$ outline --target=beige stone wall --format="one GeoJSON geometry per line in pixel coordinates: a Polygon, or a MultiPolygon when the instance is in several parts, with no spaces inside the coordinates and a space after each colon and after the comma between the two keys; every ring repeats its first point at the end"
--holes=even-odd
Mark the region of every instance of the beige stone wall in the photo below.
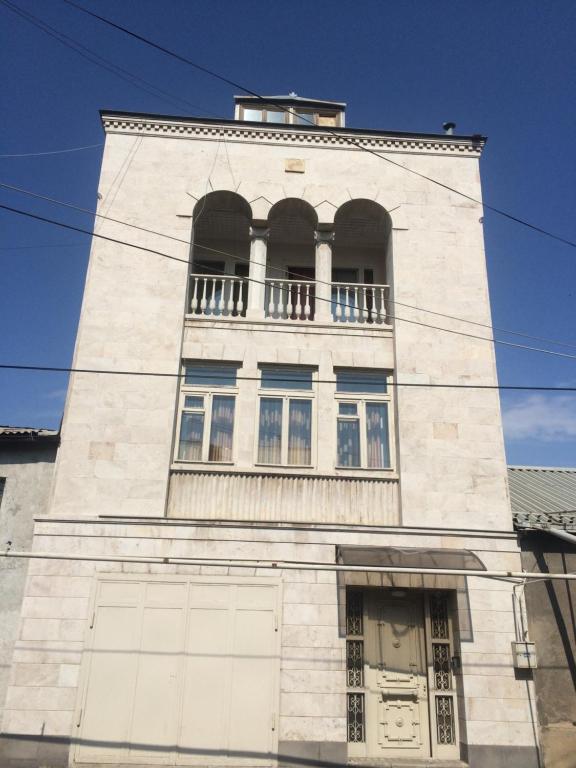
{"type": "MultiPolygon", "coordinates": [[[[5,482],[0,501],[0,545],[4,551],[10,541],[12,551],[30,550],[33,538],[34,516],[47,514],[55,458],[57,447],[50,438],[45,443],[29,439],[22,442],[5,442],[0,445],[0,476],[5,482]]],[[[17,636],[22,602],[25,588],[28,563],[26,559],[12,559],[0,558],[0,714],[3,707],[10,674],[10,668],[14,642],[17,636]]]]}
{"type": "MultiPolygon", "coordinates": [[[[33,743],[52,738],[75,738],[80,705],[78,683],[83,654],[90,636],[91,598],[97,574],[159,574],[169,578],[176,573],[281,578],[283,583],[282,641],[280,687],[280,741],[346,742],[345,682],[345,640],[339,631],[338,594],[335,573],[297,570],[105,563],[81,561],[32,560],[30,568],[2,730],[16,740],[18,734],[28,735],[33,743]]],[[[514,537],[483,533],[467,534],[375,528],[362,531],[328,526],[278,528],[272,525],[202,525],[165,521],[157,524],[91,521],[63,522],[55,519],[36,524],[35,546],[38,551],[84,555],[119,555],[269,559],[334,563],[334,545],[358,545],[471,549],[489,569],[520,569],[520,559],[514,537]]],[[[467,745],[532,747],[535,739],[526,681],[515,679],[510,645],[515,636],[511,585],[501,581],[470,577],[459,602],[460,647],[463,665],[458,680],[460,691],[461,738],[467,745]]]]}
{"type": "MultiPolygon", "coordinates": [[[[192,211],[197,200],[210,190],[234,189],[250,203],[255,219],[265,220],[272,204],[287,197],[302,197],[315,207],[320,223],[329,224],[339,206],[353,197],[375,200],[392,213],[392,278],[396,301],[489,323],[489,312],[479,206],[340,141],[282,129],[255,131],[202,127],[191,132],[181,124],[149,130],[142,124],[110,120],[100,186],[99,212],[185,240],[184,244],[100,220],[96,231],[185,259],[188,255],[192,211]],[[305,173],[286,173],[286,160],[304,159],[305,173]]],[[[176,379],[75,374],[71,379],[52,509],[53,514],[162,516],[165,512],[177,393],[176,379]]],[[[403,523],[510,529],[499,406],[496,392],[402,389],[397,394],[397,462],[403,523]]],[[[187,265],[95,238],[93,245],[75,357],[75,366],[178,373],[180,364],[187,265]]],[[[397,319],[394,330],[394,351],[387,330],[367,334],[295,333],[288,339],[273,322],[228,333],[225,327],[191,321],[184,334],[184,356],[243,359],[249,372],[260,361],[307,362],[328,375],[335,364],[394,366],[399,380],[420,383],[495,383],[494,355],[489,343],[422,328],[397,319]]],[[[478,198],[480,192],[476,149],[467,143],[390,140],[381,147],[395,160],[478,198]]],[[[317,471],[333,472],[333,403],[328,389],[317,412],[328,443],[320,444],[317,471]]],[[[467,330],[471,327],[397,306],[394,315],[467,330]]],[[[250,408],[241,415],[243,435],[254,434],[255,420],[250,408]]],[[[240,453],[241,467],[251,463],[244,449],[240,453]]]]}

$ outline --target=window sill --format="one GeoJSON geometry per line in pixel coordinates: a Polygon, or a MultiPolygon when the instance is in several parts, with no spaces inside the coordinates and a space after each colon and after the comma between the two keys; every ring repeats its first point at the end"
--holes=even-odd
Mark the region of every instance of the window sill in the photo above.
{"type": "Polygon", "coordinates": [[[311,470],[315,469],[314,465],[282,464],[274,464],[259,462],[255,462],[253,467],[260,467],[264,469],[279,470],[288,470],[286,471],[295,470],[311,470]]]}
{"type": "Polygon", "coordinates": [[[393,325],[377,324],[368,326],[364,323],[346,323],[334,321],[329,322],[313,320],[304,321],[270,318],[248,318],[240,316],[206,316],[187,313],[185,317],[185,324],[190,325],[197,323],[222,323],[231,324],[236,323],[249,326],[272,326],[288,328],[296,332],[319,330],[323,332],[341,333],[343,330],[345,334],[356,335],[366,335],[366,331],[374,331],[377,333],[367,335],[393,334],[393,325]]]}
{"type": "Polygon", "coordinates": [[[373,468],[357,466],[340,466],[339,465],[335,466],[335,471],[356,472],[360,472],[367,473],[365,472],[378,473],[390,473],[395,474],[394,469],[390,467],[373,468]]]}
{"type": "Polygon", "coordinates": [[[231,464],[200,462],[184,462],[173,462],[170,468],[171,472],[177,472],[193,474],[200,473],[209,473],[218,474],[222,472],[236,476],[251,476],[290,477],[315,480],[321,479],[330,480],[363,480],[387,483],[392,482],[398,482],[398,474],[392,470],[381,470],[367,476],[370,470],[350,470],[341,468],[330,472],[319,472],[309,467],[298,468],[292,466],[288,467],[283,465],[262,465],[240,468],[231,464]]]}
{"type": "Polygon", "coordinates": [[[171,468],[180,468],[201,466],[212,467],[217,467],[221,466],[226,467],[234,466],[235,462],[231,461],[230,462],[216,461],[207,461],[197,460],[199,461],[191,460],[177,459],[172,463],[171,468]]]}

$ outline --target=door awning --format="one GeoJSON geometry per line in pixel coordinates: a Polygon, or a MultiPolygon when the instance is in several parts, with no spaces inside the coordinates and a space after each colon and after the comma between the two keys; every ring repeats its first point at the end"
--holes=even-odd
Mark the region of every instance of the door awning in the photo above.
{"type": "Polygon", "coordinates": [[[337,564],[356,566],[414,568],[468,570],[486,570],[485,566],[478,556],[471,550],[442,548],[434,549],[428,548],[373,547],[367,546],[337,546],[336,558],[337,564]]]}
{"type": "Polygon", "coordinates": [[[352,586],[371,587],[397,587],[421,589],[453,589],[460,592],[466,589],[466,575],[440,574],[434,572],[439,569],[468,570],[486,570],[486,566],[474,552],[464,549],[440,548],[381,547],[365,546],[336,546],[336,563],[346,566],[364,567],[396,567],[404,569],[414,568],[430,570],[430,573],[412,573],[408,572],[384,573],[358,570],[338,572],[338,583],[340,587],[352,586]]]}

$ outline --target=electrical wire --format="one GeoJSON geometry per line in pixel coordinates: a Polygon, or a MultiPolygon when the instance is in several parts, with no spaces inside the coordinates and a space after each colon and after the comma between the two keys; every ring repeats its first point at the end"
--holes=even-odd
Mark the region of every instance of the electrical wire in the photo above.
{"type": "MultiPolygon", "coordinates": [[[[30,371],[58,373],[101,374],[107,375],[175,379],[186,379],[187,372],[177,373],[150,371],[139,371],[104,369],[74,367],[33,365],[0,363],[0,370],[30,371]]],[[[387,379],[386,385],[395,388],[455,389],[462,390],[532,391],[547,392],[576,393],[576,386],[572,387],[539,386],[531,385],[504,385],[445,383],[401,382],[387,379]]],[[[230,381],[230,375],[206,374],[195,372],[193,377],[200,379],[230,381]]],[[[261,377],[253,376],[235,375],[235,381],[261,381],[261,377]]],[[[340,383],[335,379],[313,379],[312,384],[325,384],[336,385],[340,383]]],[[[374,385],[374,379],[363,380],[358,376],[354,384],[374,385]]],[[[310,379],[301,380],[296,377],[291,377],[290,382],[301,382],[308,384],[310,379]]],[[[282,381],[280,373],[277,378],[278,384],[278,389],[282,389],[282,381]]],[[[354,396],[343,390],[339,394],[354,396]]]]}
{"type": "Polygon", "coordinates": [[[71,37],[53,27],[30,12],[16,6],[8,0],[0,0],[0,4],[4,5],[9,10],[45,33],[66,47],[72,50],[86,60],[110,72],[126,82],[139,88],[147,93],[160,99],[179,106],[183,104],[215,117],[222,117],[208,110],[183,98],[165,91],[139,76],[105,58],[71,37]]]}
{"type": "MultiPolygon", "coordinates": [[[[322,127],[323,131],[355,147],[429,182],[479,205],[507,219],[576,249],[576,242],[541,227],[456,189],[445,183],[426,175],[368,147],[346,134],[342,134],[328,127],[322,127]]],[[[291,110],[273,99],[267,99],[258,93],[239,83],[191,60],[131,30],[85,8],[70,0],[62,0],[67,4],[121,32],[165,54],[231,86],[238,89],[255,98],[262,104],[273,104],[286,113],[291,113],[291,110]]],[[[314,126],[314,123],[303,116],[304,120],[314,126]]]]}
{"type": "Polygon", "coordinates": [[[102,148],[104,146],[103,142],[98,144],[90,145],[50,151],[26,153],[10,154],[1,154],[0,159],[20,158],[56,155],[76,152],[98,148],[102,148]]]}
{"type": "MultiPolygon", "coordinates": [[[[400,317],[388,313],[384,315],[379,312],[370,310],[373,316],[384,320],[391,319],[451,334],[479,340],[504,346],[519,349],[570,359],[576,360],[576,355],[535,347],[528,346],[490,337],[486,337],[433,325],[419,321],[400,317]]],[[[175,261],[189,265],[189,260],[180,258],[157,250],[107,236],[88,230],[15,208],[0,203],[0,209],[4,210],[36,220],[95,237],[163,257],[175,261]]],[[[314,301],[324,301],[332,306],[351,307],[347,303],[316,296],[314,301]]],[[[266,286],[266,282],[245,276],[242,280],[259,284],[266,286]]],[[[226,270],[217,270],[218,274],[227,275],[226,270]]]]}
{"type": "MultiPolygon", "coordinates": [[[[111,217],[103,214],[24,189],[20,187],[0,182],[0,188],[18,192],[34,198],[42,200],[135,229],[141,231],[191,246],[199,245],[194,241],[187,240],[111,217]]],[[[515,331],[427,309],[388,298],[388,303],[444,318],[488,329],[493,333],[498,332],[564,347],[576,349],[576,344],[570,343],[533,335],[523,332],[515,331]]],[[[206,251],[231,258],[244,263],[251,263],[250,259],[225,251],[202,245],[202,249],[206,251]]],[[[260,266],[264,266],[277,271],[283,272],[283,268],[273,265],[253,262],[260,266]]],[[[207,182],[206,189],[217,158],[218,148],[207,182]]],[[[326,285],[332,285],[316,278],[315,282],[326,285]]],[[[194,221],[197,222],[204,209],[204,205],[194,221]]],[[[304,275],[294,272],[295,277],[305,279],[304,275]]]]}
{"type": "MultiPolygon", "coordinates": [[[[148,83],[141,78],[116,65],[112,64],[108,67],[106,60],[88,49],[80,43],[65,35],[31,14],[18,8],[7,0],[0,0],[1,3],[14,12],[21,16],[26,20],[42,29],[49,34],[64,44],[70,46],[66,41],[67,39],[72,46],[77,46],[87,51],[92,56],[104,63],[107,69],[111,69],[111,67],[118,69],[126,74],[131,78],[138,80],[142,83],[148,85],[173,100],[177,100],[183,103],[186,103],[193,107],[206,112],[208,111],[197,105],[191,103],[184,99],[165,92],[148,83]],[[60,37],[65,38],[65,40],[61,40],[60,37]]],[[[444,313],[436,312],[438,311],[429,310],[419,307],[390,299],[389,302],[397,305],[434,315],[439,317],[443,317],[457,321],[489,329],[493,332],[495,331],[518,336],[525,338],[529,338],[538,341],[576,349],[576,345],[568,343],[550,339],[543,337],[535,336],[521,332],[495,327],[488,324],[482,323],[476,321],[468,320],[444,313]]],[[[214,249],[204,248],[207,250],[211,250],[217,253],[221,253],[237,260],[250,261],[247,259],[243,259],[239,256],[214,249]]],[[[30,153],[27,155],[22,154],[18,155],[1,155],[0,157],[14,157],[35,156],[39,154],[57,154],[57,152],[51,153],[30,153]]],[[[255,92],[250,91],[239,84],[229,82],[235,85],[234,86],[244,90],[254,96],[263,101],[265,101],[263,97],[258,96],[255,92]]],[[[95,16],[99,19],[108,23],[112,23],[104,19],[104,18],[91,13],[73,3],[69,3],[77,8],[95,16]]],[[[93,212],[82,209],[76,207],[76,208],[92,215],[101,216],[101,214],[96,214],[93,212]]],[[[165,237],[171,237],[155,231],[154,234],[165,237]]],[[[62,152],[71,151],[76,151],[83,148],[76,148],[78,149],[64,150],[62,152]]],[[[136,226],[115,220],[118,223],[122,223],[128,226],[136,226]]],[[[67,204],[52,200],[52,201],[65,206],[67,204]]],[[[453,191],[462,194],[450,187],[445,187],[453,191]]],[[[226,142],[225,145],[226,154],[228,155],[228,150],[226,142]]],[[[10,189],[10,185],[0,185],[10,189]]],[[[407,170],[411,170],[400,164],[399,165],[407,170]]],[[[143,41],[152,44],[152,42],[143,39],[143,41]]],[[[206,72],[215,76],[215,74],[206,70],[206,72]]],[[[33,194],[22,190],[17,190],[29,194],[33,194]]],[[[121,77],[123,76],[117,72],[113,72],[121,77]]],[[[191,61],[185,60],[189,63],[195,66],[191,61]]],[[[317,284],[324,281],[316,280],[317,284]]],[[[424,177],[431,181],[435,181],[435,180],[424,177]]],[[[284,111],[289,112],[289,109],[284,109],[284,111]]],[[[468,199],[472,200],[474,199],[468,196],[468,199]]],[[[81,51],[77,50],[77,52],[81,54],[81,51]]],[[[296,273],[295,272],[296,277],[300,276],[296,273]]],[[[100,145],[93,145],[96,146],[103,146],[102,144],[100,145]]],[[[75,206],[69,206],[68,207],[74,208],[75,206]]],[[[128,31],[122,28],[122,31],[128,31]]],[[[137,85],[139,84],[134,82],[133,84],[137,85]]],[[[312,124],[312,121],[306,120],[312,124]]],[[[147,231],[154,232],[151,230],[144,230],[147,231]]],[[[179,238],[170,238],[176,240],[179,238]]],[[[228,161],[230,166],[229,158],[228,156],[228,161]]],[[[102,217],[106,219],[110,217],[102,217]]],[[[476,200],[475,202],[482,203],[476,200]]],[[[232,169],[231,171],[232,176],[233,178],[232,169]]],[[[364,146],[362,149],[366,149],[364,146]]],[[[48,197],[43,199],[49,199],[48,197]]],[[[271,268],[274,268],[271,264],[271,268]]],[[[301,274],[300,277],[304,277],[301,274]]],[[[150,92],[148,88],[148,92],[150,92]]],[[[17,188],[11,187],[15,189],[17,188]]]]}
{"type": "Polygon", "coordinates": [[[83,243],[79,243],[75,244],[45,244],[33,245],[11,246],[0,246],[0,251],[25,250],[45,249],[50,248],[68,248],[81,247],[83,243]]]}

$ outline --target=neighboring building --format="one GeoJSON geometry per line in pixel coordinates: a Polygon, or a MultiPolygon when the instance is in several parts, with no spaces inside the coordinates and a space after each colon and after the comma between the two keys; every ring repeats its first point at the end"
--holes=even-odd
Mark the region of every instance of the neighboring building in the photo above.
{"type": "MultiPolygon", "coordinates": [[[[529,639],[535,643],[537,659],[534,677],[543,764],[546,768],[573,768],[576,761],[576,584],[572,581],[539,581],[527,583],[524,589],[527,613],[529,639]]],[[[562,468],[518,467],[509,467],[510,493],[515,526],[519,533],[524,570],[546,573],[576,573],[576,469],[562,468]]]]}
{"type": "MultiPolygon", "coordinates": [[[[34,517],[47,514],[51,483],[59,438],[58,431],[32,428],[0,426],[0,551],[11,549],[24,552],[31,548],[33,536],[34,517]]],[[[0,720],[9,679],[10,665],[20,617],[28,564],[27,560],[0,558],[0,720]]]]}
{"type": "Polygon", "coordinates": [[[511,643],[516,637],[512,585],[502,580],[434,574],[434,567],[521,570],[521,557],[510,513],[498,391],[434,386],[497,383],[493,345],[457,332],[470,329],[458,320],[427,314],[417,307],[481,323],[490,323],[478,167],[483,137],[345,129],[345,104],[290,96],[236,99],[236,121],[104,112],[106,138],[98,210],[118,221],[100,220],[91,253],[74,362],[76,369],[123,370],[152,375],[71,374],[50,514],[35,524],[35,549],[79,559],[32,561],[4,719],[4,761],[28,760],[27,765],[267,765],[412,759],[411,765],[450,764],[462,759],[474,768],[536,768],[538,760],[529,684],[514,673],[511,643]],[[424,575],[383,575],[367,567],[427,567],[424,575]]]}

